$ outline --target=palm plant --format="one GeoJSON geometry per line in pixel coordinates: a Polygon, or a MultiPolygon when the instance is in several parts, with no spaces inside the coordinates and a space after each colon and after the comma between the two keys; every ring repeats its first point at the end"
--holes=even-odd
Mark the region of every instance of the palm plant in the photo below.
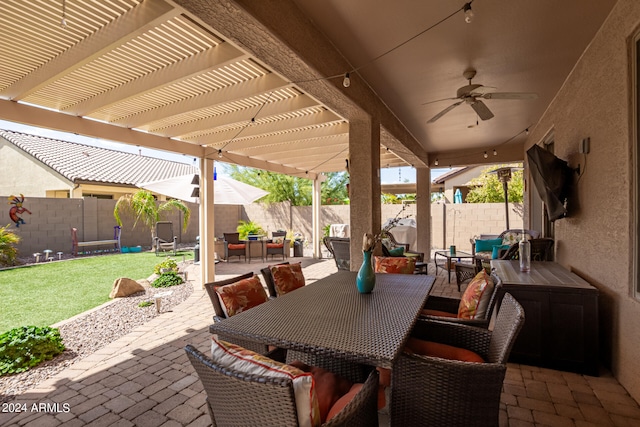
{"type": "Polygon", "coordinates": [[[118,199],[114,208],[114,217],[118,225],[122,226],[121,214],[125,212],[130,212],[135,217],[134,226],[141,220],[151,231],[152,241],[155,239],[155,225],[160,219],[161,213],[172,209],[176,209],[183,213],[183,230],[187,228],[190,218],[190,209],[181,201],[176,199],[172,199],[158,204],[151,192],[147,190],[141,189],[135,193],[122,196],[118,199]]]}
{"type": "Polygon", "coordinates": [[[10,225],[4,227],[0,227],[0,265],[11,266],[15,264],[17,254],[17,250],[14,245],[20,241],[20,237],[14,233],[6,230],[10,225]]]}

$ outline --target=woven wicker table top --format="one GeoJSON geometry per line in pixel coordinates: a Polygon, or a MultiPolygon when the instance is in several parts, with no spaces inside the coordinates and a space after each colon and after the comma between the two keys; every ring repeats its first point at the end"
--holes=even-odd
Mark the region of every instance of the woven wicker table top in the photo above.
{"type": "Polygon", "coordinates": [[[384,367],[392,367],[394,361],[400,352],[426,300],[435,280],[433,276],[417,275],[376,274],[376,289],[370,294],[360,294],[355,285],[356,272],[342,271],[210,326],[210,332],[252,340],[270,345],[350,360],[355,362],[384,367]]]}

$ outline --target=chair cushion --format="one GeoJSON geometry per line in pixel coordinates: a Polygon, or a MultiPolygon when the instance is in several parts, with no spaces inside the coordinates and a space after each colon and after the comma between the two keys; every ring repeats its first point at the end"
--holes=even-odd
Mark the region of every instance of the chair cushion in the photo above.
{"type": "Polygon", "coordinates": [[[295,263],[293,264],[282,264],[270,266],[271,271],[278,296],[280,296],[299,288],[305,285],[305,279],[301,267],[301,263],[295,263]]]}
{"type": "Polygon", "coordinates": [[[362,388],[364,384],[360,383],[356,383],[351,386],[350,390],[336,401],[332,406],[327,414],[325,422],[329,421],[339,413],[346,407],[362,388]]]}
{"type": "Polygon", "coordinates": [[[267,248],[283,248],[283,243],[268,243],[266,244],[267,248]]]}
{"type": "Polygon", "coordinates": [[[405,351],[415,354],[452,360],[455,360],[467,362],[484,363],[484,359],[475,352],[462,348],[435,342],[422,340],[415,338],[409,338],[405,347],[405,351]]]}
{"type": "Polygon", "coordinates": [[[289,364],[304,372],[308,372],[312,374],[322,422],[324,423],[330,410],[337,401],[343,396],[349,392],[353,383],[350,381],[323,368],[307,365],[299,361],[294,361],[289,364]]]}
{"type": "Polygon", "coordinates": [[[458,318],[457,313],[452,313],[444,311],[438,310],[427,309],[423,309],[422,311],[421,309],[421,315],[426,316],[448,317],[453,318],[458,318]]]}
{"type": "MultiPolygon", "coordinates": [[[[303,427],[311,427],[321,425],[320,412],[312,374],[301,370],[295,367],[275,361],[267,357],[230,343],[212,338],[211,357],[215,364],[251,375],[256,375],[274,378],[288,378],[292,379],[299,425],[303,427]]],[[[246,410],[251,410],[249,403],[246,410]]]]}
{"type": "Polygon", "coordinates": [[[230,243],[227,245],[228,249],[236,250],[240,249],[244,249],[246,248],[246,244],[232,244],[230,243]]]}
{"type": "Polygon", "coordinates": [[[494,245],[493,247],[491,259],[498,259],[500,256],[500,251],[509,249],[511,247],[508,245],[494,245]]]}
{"type": "Polygon", "coordinates": [[[485,240],[479,239],[475,241],[475,251],[478,252],[492,252],[493,248],[493,246],[498,245],[502,245],[503,243],[503,239],[499,238],[495,239],[487,239],[485,240]]]}
{"type": "Polygon", "coordinates": [[[229,317],[256,306],[267,301],[268,297],[258,277],[254,275],[253,277],[241,280],[232,284],[218,287],[216,289],[221,305],[226,316],[229,317]]]}
{"type": "Polygon", "coordinates": [[[391,257],[400,257],[404,255],[404,247],[400,246],[389,250],[389,253],[391,257]]]}
{"type": "Polygon", "coordinates": [[[488,306],[494,287],[493,281],[483,268],[471,281],[461,298],[458,311],[458,318],[465,319],[485,319],[488,306]]]}
{"type": "Polygon", "coordinates": [[[510,232],[506,232],[502,238],[502,242],[498,244],[506,245],[510,246],[516,243],[519,243],[523,238],[523,236],[526,236],[527,240],[531,240],[532,236],[528,233],[524,233],[518,231],[514,231],[510,232]]]}
{"type": "Polygon", "coordinates": [[[377,273],[400,274],[413,274],[415,269],[415,263],[416,261],[414,257],[381,257],[375,256],[375,265],[374,269],[377,273]]]}

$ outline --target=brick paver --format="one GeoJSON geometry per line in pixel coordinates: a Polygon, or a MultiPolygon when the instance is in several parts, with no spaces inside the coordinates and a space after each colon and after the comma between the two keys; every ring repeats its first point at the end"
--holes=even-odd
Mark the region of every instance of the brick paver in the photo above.
{"type": "MultiPolygon", "coordinates": [[[[211,424],[205,401],[205,393],[182,349],[188,342],[207,354],[210,340],[208,327],[212,320],[213,310],[204,289],[195,289],[189,299],[171,311],[163,314],[60,373],[56,377],[17,397],[15,402],[68,404],[68,411],[55,413],[29,412],[15,415],[0,413],[0,426],[105,426],[128,427],[132,426],[203,427],[211,424]]],[[[637,425],[640,421],[640,407],[614,378],[607,374],[598,378],[509,363],[506,375],[500,414],[500,427],[531,427],[539,425],[580,427],[637,425]]],[[[290,262],[302,261],[304,275],[310,283],[337,271],[333,260],[318,261],[307,258],[290,258],[290,262]]],[[[221,263],[216,266],[217,278],[223,279],[251,271],[258,273],[267,263],[257,263],[238,262],[221,263]]],[[[448,285],[444,271],[437,278],[432,295],[459,296],[455,282],[448,285]]],[[[198,284],[199,266],[190,266],[188,278],[198,284]]],[[[381,425],[388,425],[388,417],[381,417],[381,425]]],[[[428,268],[429,275],[435,273],[432,262],[428,268]]]]}

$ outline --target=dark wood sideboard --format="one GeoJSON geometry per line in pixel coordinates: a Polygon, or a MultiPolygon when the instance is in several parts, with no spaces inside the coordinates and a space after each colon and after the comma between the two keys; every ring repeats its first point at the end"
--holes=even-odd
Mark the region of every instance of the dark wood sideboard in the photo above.
{"type": "Polygon", "coordinates": [[[525,322],[512,351],[510,361],[525,364],[598,376],[598,290],[580,277],[554,262],[531,262],[531,272],[524,273],[520,271],[519,261],[491,260],[492,268],[503,283],[502,292],[510,292],[525,309],[525,322]]]}

